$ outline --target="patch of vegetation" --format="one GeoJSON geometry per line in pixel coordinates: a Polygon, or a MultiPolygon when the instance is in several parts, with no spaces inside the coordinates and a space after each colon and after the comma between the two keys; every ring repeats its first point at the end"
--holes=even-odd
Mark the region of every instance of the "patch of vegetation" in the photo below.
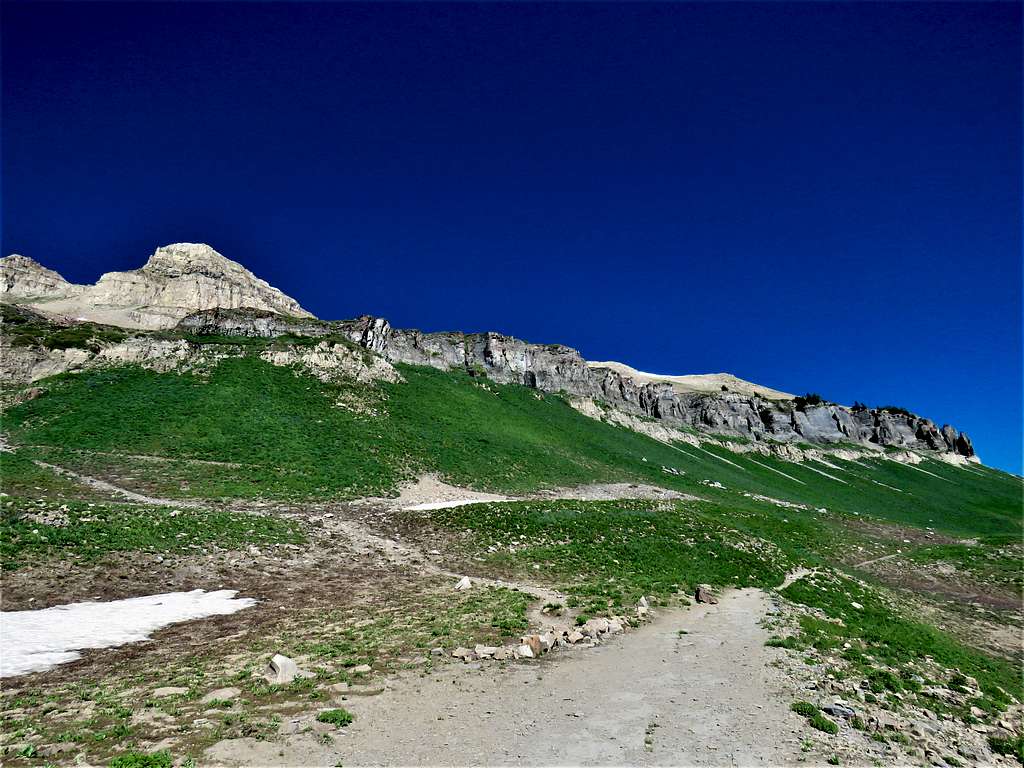
{"type": "Polygon", "coordinates": [[[780,582],[791,561],[776,546],[727,524],[722,518],[733,517],[714,505],[662,503],[643,500],[610,501],[541,501],[459,506],[432,512],[431,521],[446,528],[471,531],[474,535],[473,551],[494,549],[488,560],[498,567],[528,573],[536,565],[549,578],[559,579],[587,615],[603,615],[631,610],[642,595],[668,598],[690,592],[697,583],[738,586],[772,586],[780,582]]]}
{"type": "Polygon", "coordinates": [[[809,718],[819,714],[820,710],[814,705],[809,702],[803,701],[796,701],[791,704],[790,709],[800,715],[809,718]]]}
{"type": "Polygon", "coordinates": [[[837,652],[868,680],[872,692],[899,691],[919,687],[912,683],[913,665],[930,655],[938,664],[976,678],[985,697],[979,705],[1001,710],[1009,703],[1008,694],[1019,700],[1024,694],[1024,686],[1012,663],[994,658],[961,643],[935,627],[903,616],[898,608],[880,591],[849,578],[833,574],[817,573],[796,581],[781,592],[786,598],[822,611],[827,618],[804,616],[800,621],[802,642],[819,650],[837,652]],[[851,642],[851,649],[842,650],[845,642],[851,642]]]}
{"type": "Polygon", "coordinates": [[[1019,734],[1014,736],[993,736],[989,737],[989,744],[992,750],[998,754],[1006,756],[1013,756],[1019,763],[1024,764],[1024,735],[1019,734]]]}
{"type": "Polygon", "coordinates": [[[170,754],[166,751],[151,753],[132,751],[113,758],[108,764],[108,768],[171,768],[172,762],[170,754]]]}
{"type": "Polygon", "coordinates": [[[954,566],[957,571],[969,574],[986,585],[1000,585],[1019,596],[1024,595],[1024,549],[1019,536],[998,535],[981,537],[973,544],[947,544],[918,547],[907,555],[912,562],[924,564],[943,563],[954,566]]]}
{"type": "Polygon", "coordinates": [[[814,393],[808,393],[802,396],[798,396],[794,397],[793,402],[797,411],[805,411],[808,406],[814,406],[823,404],[825,402],[820,394],[814,393]]]}
{"type": "Polygon", "coordinates": [[[905,408],[899,406],[889,405],[882,405],[877,408],[877,410],[895,415],[914,416],[912,412],[905,408]]]}
{"type": "Polygon", "coordinates": [[[79,557],[87,560],[114,551],[181,552],[212,544],[226,548],[246,546],[252,544],[297,543],[305,541],[301,528],[295,521],[255,514],[110,503],[89,503],[70,501],[57,506],[55,502],[12,499],[4,504],[0,518],[0,564],[3,570],[15,570],[35,556],[79,557]]]}
{"type": "Polygon", "coordinates": [[[809,724],[816,729],[830,734],[834,734],[838,732],[838,725],[821,713],[819,713],[809,718],[809,724]]]}
{"type": "Polygon", "coordinates": [[[51,350],[76,349],[85,349],[97,353],[103,344],[122,342],[130,334],[121,328],[86,322],[77,323],[70,325],[59,325],[34,312],[7,304],[0,304],[5,336],[11,345],[25,347],[36,346],[51,350]]]}
{"type": "Polygon", "coordinates": [[[318,722],[330,724],[340,727],[344,727],[350,724],[354,721],[354,716],[344,708],[330,709],[332,710],[321,711],[316,718],[318,722]]]}
{"type": "Polygon", "coordinates": [[[472,647],[477,643],[496,644],[527,629],[526,610],[533,599],[527,594],[506,588],[486,587],[451,596],[449,583],[444,583],[443,593],[417,595],[419,604],[414,612],[397,605],[394,610],[378,610],[363,620],[355,621],[347,613],[330,611],[318,615],[316,623],[302,631],[301,636],[290,648],[296,654],[309,655],[348,669],[364,663],[384,663],[412,650],[424,650],[441,645],[448,647],[464,646],[472,647]]]}

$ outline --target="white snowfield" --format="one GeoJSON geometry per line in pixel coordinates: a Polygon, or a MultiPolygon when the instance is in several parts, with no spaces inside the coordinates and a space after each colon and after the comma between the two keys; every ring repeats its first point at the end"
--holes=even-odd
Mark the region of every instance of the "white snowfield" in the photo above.
{"type": "Polygon", "coordinates": [[[222,590],[211,592],[199,589],[188,592],[175,592],[107,602],[82,602],[37,610],[0,612],[0,678],[45,670],[80,658],[79,650],[112,647],[147,639],[152,632],[174,623],[217,615],[231,614],[256,604],[253,598],[235,598],[237,590],[222,590]]]}

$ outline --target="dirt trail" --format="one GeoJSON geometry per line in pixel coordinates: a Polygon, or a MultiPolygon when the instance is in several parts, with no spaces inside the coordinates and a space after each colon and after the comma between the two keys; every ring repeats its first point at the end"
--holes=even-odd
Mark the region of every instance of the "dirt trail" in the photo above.
{"type": "Polygon", "coordinates": [[[177,507],[199,508],[204,506],[201,502],[179,499],[166,499],[147,496],[112,484],[102,480],[84,475],[63,467],[38,460],[33,460],[36,465],[50,470],[59,475],[67,476],[88,487],[122,496],[128,500],[147,505],[177,507]]]}
{"type": "Polygon", "coordinates": [[[782,652],[764,646],[768,633],[759,623],[770,599],[757,589],[728,592],[716,606],[697,605],[686,611],[665,612],[656,622],[593,649],[555,654],[539,662],[470,668],[455,665],[426,678],[401,677],[380,697],[347,699],[343,704],[357,715],[353,726],[332,732],[333,742],[324,745],[316,732],[296,733],[274,743],[247,739],[218,742],[206,752],[206,760],[229,765],[566,765],[776,765],[796,763],[801,755],[799,741],[801,719],[788,710],[785,674],[769,663],[782,652]]]}

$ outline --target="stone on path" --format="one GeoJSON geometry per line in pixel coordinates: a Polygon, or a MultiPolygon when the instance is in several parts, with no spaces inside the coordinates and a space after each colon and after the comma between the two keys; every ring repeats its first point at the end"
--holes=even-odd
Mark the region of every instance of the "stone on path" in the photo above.
{"type": "Polygon", "coordinates": [[[455,588],[456,591],[465,591],[471,589],[473,584],[472,580],[467,576],[463,576],[460,580],[456,585],[455,588]]]}

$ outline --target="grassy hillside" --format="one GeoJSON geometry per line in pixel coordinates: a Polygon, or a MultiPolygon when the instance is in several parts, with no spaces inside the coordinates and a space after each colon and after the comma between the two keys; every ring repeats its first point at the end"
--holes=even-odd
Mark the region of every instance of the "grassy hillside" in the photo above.
{"type": "Polygon", "coordinates": [[[1021,480],[988,468],[959,468],[932,459],[914,467],[879,458],[799,464],[754,454],[737,454],[718,446],[664,445],[645,436],[581,416],[559,397],[516,386],[502,386],[458,372],[401,366],[405,382],[372,386],[327,384],[249,356],[225,360],[207,378],[126,367],[59,376],[43,383],[48,394],[7,412],[4,427],[23,453],[45,457],[66,466],[120,478],[124,485],[172,497],[307,499],[344,499],[392,492],[401,481],[425,471],[437,471],[452,483],[511,493],[599,481],[641,481],[734,503],[743,492],[760,494],[837,513],[907,524],[955,535],[1021,535],[1021,480]],[[137,455],[167,459],[158,464],[137,455]]]}

